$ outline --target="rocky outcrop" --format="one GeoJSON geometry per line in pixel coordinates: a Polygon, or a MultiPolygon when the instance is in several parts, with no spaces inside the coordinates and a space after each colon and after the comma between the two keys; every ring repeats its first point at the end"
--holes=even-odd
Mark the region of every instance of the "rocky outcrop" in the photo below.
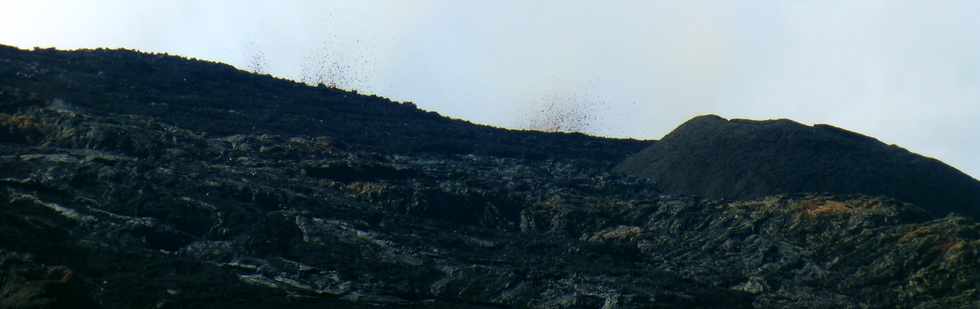
{"type": "Polygon", "coordinates": [[[615,168],[620,173],[655,178],[662,189],[668,192],[729,199],[757,198],[773,194],[811,192],[839,194],[864,194],[890,196],[922,206],[934,215],[941,216],[950,212],[980,218],[980,182],[973,178],[937,160],[918,155],[894,145],[887,145],[875,139],[827,125],[806,126],[789,120],[756,121],[736,119],[728,120],[713,115],[697,117],[683,124],[654,145],[632,156],[615,168]]]}

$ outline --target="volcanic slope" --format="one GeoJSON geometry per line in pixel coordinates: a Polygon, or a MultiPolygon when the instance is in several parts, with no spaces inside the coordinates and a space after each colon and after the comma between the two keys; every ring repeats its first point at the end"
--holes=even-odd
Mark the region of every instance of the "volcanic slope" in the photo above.
{"type": "Polygon", "coordinates": [[[941,216],[950,212],[980,218],[980,182],[973,178],[937,160],[919,155],[894,145],[887,145],[873,138],[828,125],[807,126],[790,120],[757,121],[737,119],[728,120],[714,115],[695,117],[681,125],[655,144],[632,156],[616,167],[616,171],[625,174],[655,178],[660,188],[668,192],[726,199],[747,199],[785,193],[865,194],[887,196],[919,205],[934,215],[941,216]]]}
{"type": "Polygon", "coordinates": [[[332,138],[335,143],[389,153],[486,154],[505,157],[540,158],[583,158],[614,162],[648,145],[645,141],[600,138],[577,134],[552,134],[530,131],[509,131],[443,117],[436,113],[420,110],[411,102],[400,103],[377,97],[326,87],[311,87],[297,82],[244,72],[225,64],[187,59],[173,56],[106,49],[67,51],[51,49],[36,49],[30,52],[0,45],[0,112],[11,112],[57,99],[64,108],[95,115],[123,114],[149,117],[186,129],[213,135],[254,134],[313,135],[332,138]]]}
{"type": "Polygon", "coordinates": [[[651,178],[609,173],[612,166],[653,142],[596,138],[583,135],[509,131],[444,118],[408,105],[336,89],[317,88],[238,71],[226,65],[122,50],[55,51],[0,48],[0,308],[803,308],[976,308],[980,303],[980,225],[961,216],[935,217],[916,205],[881,196],[826,194],[785,194],[740,201],[711,200],[662,192],[651,178]]]}

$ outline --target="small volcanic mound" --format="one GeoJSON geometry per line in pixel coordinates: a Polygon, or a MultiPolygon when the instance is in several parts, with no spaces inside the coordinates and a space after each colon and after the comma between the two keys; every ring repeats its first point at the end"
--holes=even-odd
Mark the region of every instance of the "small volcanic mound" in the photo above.
{"type": "Polygon", "coordinates": [[[980,218],[980,182],[965,174],[937,160],[919,155],[897,146],[885,144],[873,138],[828,125],[807,126],[787,119],[759,121],[736,119],[729,120],[713,115],[695,117],[681,125],[657,143],[630,157],[615,168],[618,173],[655,178],[661,189],[669,192],[723,199],[747,199],[782,193],[800,193],[867,194],[888,196],[919,205],[938,216],[952,212],[980,218]]]}

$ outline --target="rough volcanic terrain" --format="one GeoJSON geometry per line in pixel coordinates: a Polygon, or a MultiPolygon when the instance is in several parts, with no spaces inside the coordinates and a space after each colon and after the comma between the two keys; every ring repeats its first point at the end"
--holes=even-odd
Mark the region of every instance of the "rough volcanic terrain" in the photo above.
{"type": "MultiPolygon", "coordinates": [[[[980,226],[972,219],[954,214],[941,217],[934,206],[889,192],[752,192],[753,198],[716,199],[685,195],[662,176],[613,174],[613,167],[646,147],[668,143],[504,130],[448,119],[404,103],[245,73],[221,64],[123,50],[35,51],[0,48],[0,308],[804,308],[974,308],[980,304],[980,226]]],[[[705,179],[722,187],[725,180],[705,179]]]]}

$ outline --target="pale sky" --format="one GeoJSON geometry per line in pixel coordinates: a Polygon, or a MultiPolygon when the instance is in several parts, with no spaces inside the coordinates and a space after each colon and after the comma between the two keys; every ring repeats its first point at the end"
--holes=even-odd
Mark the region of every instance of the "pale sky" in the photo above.
{"type": "Polygon", "coordinates": [[[826,123],[866,134],[946,162],[976,177],[980,174],[980,88],[980,1],[899,1],[893,0],[821,1],[480,1],[263,1],[5,0],[0,15],[0,43],[25,48],[37,46],[65,49],[107,47],[121,47],[221,61],[246,69],[255,54],[264,54],[266,70],[275,76],[297,79],[323,61],[344,67],[340,86],[404,101],[453,117],[502,127],[521,128],[548,99],[564,98],[595,107],[591,133],[615,137],[659,138],[690,117],[708,113],[730,118],[790,118],[807,124],[826,123]]]}

